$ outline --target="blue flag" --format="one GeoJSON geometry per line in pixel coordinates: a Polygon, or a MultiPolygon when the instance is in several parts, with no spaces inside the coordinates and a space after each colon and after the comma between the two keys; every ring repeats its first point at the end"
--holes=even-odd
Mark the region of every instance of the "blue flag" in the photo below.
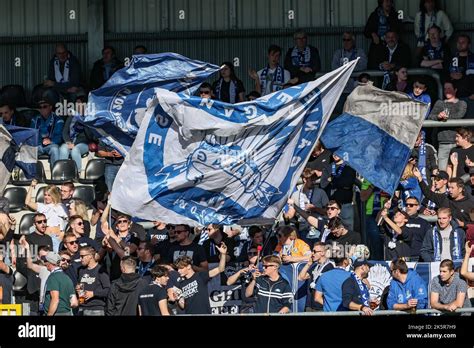
{"type": "Polygon", "coordinates": [[[404,93],[384,91],[367,84],[358,87],[348,96],[344,109],[344,113],[329,124],[325,129],[321,139],[325,147],[330,150],[341,158],[375,186],[392,195],[395,191],[419,132],[429,105],[411,99],[404,93]]]}
{"type": "Polygon", "coordinates": [[[154,98],[156,93],[155,88],[161,88],[177,92],[184,92],[190,94],[213,73],[219,70],[218,66],[195,60],[190,59],[175,53],[159,53],[161,54],[139,55],[133,56],[130,65],[118,71],[100,88],[90,93],[85,117],[83,123],[95,131],[102,141],[116,149],[123,155],[127,153],[135,138],[144,112],[154,98]]]}
{"type": "Polygon", "coordinates": [[[16,146],[16,165],[24,171],[26,179],[32,179],[36,177],[36,165],[38,157],[38,143],[39,131],[36,129],[26,128],[14,126],[6,126],[6,128],[11,135],[16,146]]]}
{"type": "Polygon", "coordinates": [[[315,144],[348,80],[357,60],[355,60],[317,80],[275,92],[251,102],[233,104],[157,89],[157,98],[146,113],[136,139],[115,180],[112,192],[112,207],[118,210],[140,218],[193,225],[206,225],[212,223],[230,225],[242,219],[275,218],[280,212],[297,181],[315,144]]]}

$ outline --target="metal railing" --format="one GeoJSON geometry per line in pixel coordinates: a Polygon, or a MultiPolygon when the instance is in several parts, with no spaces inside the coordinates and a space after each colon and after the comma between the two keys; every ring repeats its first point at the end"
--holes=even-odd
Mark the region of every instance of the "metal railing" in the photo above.
{"type": "MultiPolygon", "coordinates": [[[[318,312],[304,312],[280,314],[278,313],[259,313],[219,314],[219,316],[253,316],[255,317],[268,316],[337,316],[335,317],[344,316],[366,316],[362,311],[348,311],[328,312],[320,311],[318,312]]],[[[453,312],[447,312],[434,309],[422,309],[418,310],[414,313],[396,310],[375,310],[372,316],[414,315],[425,315],[440,316],[438,315],[457,316],[466,313],[474,313],[474,308],[460,308],[453,312]]],[[[191,314],[183,315],[178,316],[216,316],[211,314],[205,314],[193,315],[191,314]]]]}

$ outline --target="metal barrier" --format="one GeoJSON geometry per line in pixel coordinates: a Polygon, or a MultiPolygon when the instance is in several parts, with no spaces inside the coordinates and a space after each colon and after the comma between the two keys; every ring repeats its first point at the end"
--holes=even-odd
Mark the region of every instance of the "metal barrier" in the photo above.
{"type": "MultiPolygon", "coordinates": [[[[435,71],[431,69],[419,68],[412,69],[407,69],[408,75],[420,76],[421,75],[428,76],[434,79],[437,85],[437,89],[438,99],[443,100],[444,93],[443,92],[443,85],[441,84],[441,80],[439,74],[435,71]]],[[[364,70],[362,71],[353,72],[351,75],[352,78],[358,78],[360,74],[366,73],[372,76],[376,77],[380,77],[384,76],[386,72],[378,70],[364,70]]],[[[316,78],[321,77],[328,72],[321,72],[316,74],[316,78]]]]}
{"type": "Polygon", "coordinates": [[[423,122],[423,127],[426,128],[435,128],[456,127],[466,127],[464,126],[473,127],[474,125],[474,119],[451,119],[447,121],[439,121],[427,120],[423,122]]]}
{"type": "Polygon", "coordinates": [[[0,307],[0,316],[5,316],[5,314],[3,313],[7,312],[6,316],[12,316],[11,312],[12,314],[12,312],[16,313],[12,315],[16,316],[20,316],[23,314],[22,311],[22,305],[20,304],[1,304],[0,307]]]}

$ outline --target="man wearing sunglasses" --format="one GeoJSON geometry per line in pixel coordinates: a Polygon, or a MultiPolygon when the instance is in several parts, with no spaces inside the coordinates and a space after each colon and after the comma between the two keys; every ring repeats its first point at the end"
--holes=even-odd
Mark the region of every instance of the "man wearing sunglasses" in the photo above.
{"type": "Polygon", "coordinates": [[[47,220],[45,215],[41,213],[37,213],[34,217],[34,225],[35,229],[33,233],[26,235],[26,240],[30,245],[43,246],[48,246],[52,251],[53,245],[52,238],[46,234],[47,224],[47,220]]]}
{"type": "Polygon", "coordinates": [[[268,255],[263,258],[263,273],[261,273],[257,270],[252,274],[253,278],[249,284],[245,291],[245,296],[248,297],[256,296],[256,302],[255,313],[278,313],[283,314],[288,313],[291,311],[294,298],[290,285],[279,273],[279,269],[281,266],[281,260],[278,256],[268,255]]]}
{"type": "Polygon", "coordinates": [[[183,256],[187,256],[191,258],[193,262],[193,268],[195,272],[202,272],[208,270],[208,262],[206,257],[206,253],[203,247],[193,242],[190,238],[191,228],[187,225],[176,225],[175,228],[176,238],[177,244],[172,245],[172,247],[168,250],[166,255],[161,255],[164,259],[165,263],[174,263],[179,258],[183,256]]]}
{"type": "MultiPolygon", "coordinates": [[[[405,226],[405,231],[410,240],[410,245],[411,253],[410,258],[414,261],[418,261],[420,254],[420,250],[424,239],[426,234],[430,231],[432,227],[430,223],[424,219],[419,216],[420,203],[416,197],[410,197],[406,199],[406,212],[409,217],[408,221],[405,226]]],[[[444,172],[440,172],[440,174],[444,172]]]]}
{"type": "Polygon", "coordinates": [[[40,113],[31,120],[30,128],[39,130],[38,155],[47,154],[49,157],[49,162],[51,167],[54,165],[55,161],[59,159],[59,146],[63,142],[62,131],[63,133],[64,122],[60,117],[55,114],[52,102],[46,100],[42,100],[38,102],[40,113]]]}
{"type": "Polygon", "coordinates": [[[202,98],[213,99],[214,97],[212,93],[212,86],[208,83],[206,82],[202,84],[201,85],[199,89],[199,96],[202,98]]]}
{"type": "Polygon", "coordinates": [[[323,306],[315,301],[315,295],[316,283],[322,274],[330,270],[334,269],[334,263],[326,256],[327,249],[325,244],[321,242],[318,242],[313,246],[311,258],[309,260],[300,272],[298,276],[298,281],[310,281],[308,288],[307,286],[306,312],[321,311],[323,310],[323,306]]]}
{"type": "MultiPolygon", "coordinates": [[[[68,232],[72,232],[76,238],[79,247],[91,246],[98,252],[100,248],[99,244],[94,240],[84,235],[85,231],[85,226],[84,221],[82,217],[78,215],[74,215],[69,218],[69,227],[68,232]]],[[[60,244],[60,250],[62,250],[64,246],[60,244]]]]}
{"type": "MultiPolygon", "coordinates": [[[[95,257],[96,251],[90,246],[80,247],[79,252],[82,266],[79,270],[78,284],[83,284],[84,296],[84,303],[79,302],[79,313],[85,316],[103,316],[105,313],[105,309],[107,298],[110,288],[110,280],[108,275],[102,267],[98,263],[95,257]]],[[[79,285],[77,285],[75,290],[79,293],[79,285]]]]}

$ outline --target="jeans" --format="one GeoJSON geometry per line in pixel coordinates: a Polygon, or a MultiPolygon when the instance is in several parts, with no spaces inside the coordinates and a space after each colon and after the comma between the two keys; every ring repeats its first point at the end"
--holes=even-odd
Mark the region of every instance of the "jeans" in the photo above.
{"type": "Polygon", "coordinates": [[[342,204],[341,209],[340,217],[349,230],[354,231],[354,206],[350,203],[344,203],[346,204],[342,204]]]}
{"type": "Polygon", "coordinates": [[[68,159],[70,154],[72,160],[75,162],[77,167],[78,173],[80,173],[82,165],[82,155],[88,153],[88,148],[89,150],[88,144],[83,143],[79,143],[74,146],[73,149],[69,149],[67,144],[62,144],[60,148],[59,149],[59,159],[62,160],[68,159]]]}
{"type": "Polygon", "coordinates": [[[59,146],[56,144],[50,144],[46,146],[40,145],[38,148],[38,155],[48,154],[49,158],[49,162],[51,167],[51,170],[54,164],[59,158],[59,146]]]}
{"type": "Polygon", "coordinates": [[[438,164],[439,170],[441,170],[445,171],[448,163],[450,150],[456,147],[456,145],[454,144],[441,143],[440,145],[439,143],[438,156],[438,164]]]}
{"type": "Polygon", "coordinates": [[[103,310],[98,310],[84,309],[80,309],[79,312],[81,314],[84,316],[103,316],[105,315],[105,311],[103,310]]]}
{"type": "Polygon", "coordinates": [[[120,166],[118,165],[112,165],[106,164],[105,167],[105,171],[104,175],[106,184],[109,192],[113,191],[112,190],[113,183],[118,172],[120,168],[120,166]]]}
{"type": "Polygon", "coordinates": [[[378,227],[374,216],[370,215],[366,215],[365,220],[366,234],[370,251],[370,255],[371,259],[376,260],[384,260],[383,247],[383,241],[379,231],[379,225],[378,227]]]}

